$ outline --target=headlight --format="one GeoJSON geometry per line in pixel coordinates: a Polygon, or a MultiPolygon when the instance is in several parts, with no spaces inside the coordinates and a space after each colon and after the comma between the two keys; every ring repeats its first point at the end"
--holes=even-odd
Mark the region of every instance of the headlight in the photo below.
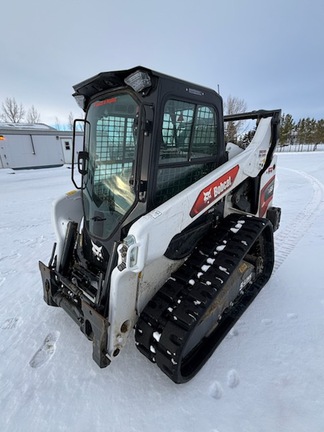
{"type": "Polygon", "coordinates": [[[148,73],[144,71],[138,70],[137,70],[124,79],[124,82],[134,90],[134,91],[139,92],[151,86],[151,79],[148,73]]]}

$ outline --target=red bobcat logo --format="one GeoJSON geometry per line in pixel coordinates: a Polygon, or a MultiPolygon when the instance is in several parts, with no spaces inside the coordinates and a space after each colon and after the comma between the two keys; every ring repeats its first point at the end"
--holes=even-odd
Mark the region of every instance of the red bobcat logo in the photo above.
{"type": "Polygon", "coordinates": [[[237,164],[236,166],[216,180],[203,189],[199,194],[190,212],[190,216],[193,217],[195,216],[205,209],[208,205],[216,200],[220,196],[224,194],[233,184],[239,170],[239,166],[237,164]]]}

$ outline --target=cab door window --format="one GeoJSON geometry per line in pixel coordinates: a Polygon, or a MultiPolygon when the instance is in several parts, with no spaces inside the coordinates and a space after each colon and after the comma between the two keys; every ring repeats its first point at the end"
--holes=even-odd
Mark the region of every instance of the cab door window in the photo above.
{"type": "Polygon", "coordinates": [[[161,134],[162,140],[160,147],[155,196],[154,201],[156,206],[161,204],[186,188],[216,168],[218,146],[217,145],[217,115],[214,107],[174,99],[170,99],[165,104],[164,109],[161,134]]]}

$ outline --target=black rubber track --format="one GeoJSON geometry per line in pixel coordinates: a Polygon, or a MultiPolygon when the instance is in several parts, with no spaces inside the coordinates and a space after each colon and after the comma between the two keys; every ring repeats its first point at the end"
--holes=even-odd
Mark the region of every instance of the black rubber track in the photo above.
{"type": "Polygon", "coordinates": [[[274,265],[273,232],[271,223],[265,219],[242,215],[233,214],[224,219],[221,224],[200,242],[193,253],[181,268],[175,272],[146,306],[142,312],[136,326],[135,337],[137,347],[149,360],[155,363],[174,383],[184,383],[194,377],[269,279],[274,265]],[[233,276],[247,255],[262,259],[262,265],[258,270],[253,282],[240,289],[235,298],[229,298],[229,288],[233,283],[233,276]],[[224,310],[224,304],[229,305],[224,310]]]}

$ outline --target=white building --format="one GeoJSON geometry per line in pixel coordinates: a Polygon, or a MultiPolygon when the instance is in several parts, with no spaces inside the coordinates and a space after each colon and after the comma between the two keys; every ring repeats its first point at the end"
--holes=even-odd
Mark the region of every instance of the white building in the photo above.
{"type": "MultiPolygon", "coordinates": [[[[33,168],[37,168],[54,167],[72,163],[72,131],[59,131],[47,125],[40,123],[35,124],[7,123],[0,123],[0,168],[24,169],[33,168]]],[[[82,150],[83,140],[83,134],[79,131],[76,135],[76,147],[75,162],[77,162],[77,153],[82,150]]]]}

